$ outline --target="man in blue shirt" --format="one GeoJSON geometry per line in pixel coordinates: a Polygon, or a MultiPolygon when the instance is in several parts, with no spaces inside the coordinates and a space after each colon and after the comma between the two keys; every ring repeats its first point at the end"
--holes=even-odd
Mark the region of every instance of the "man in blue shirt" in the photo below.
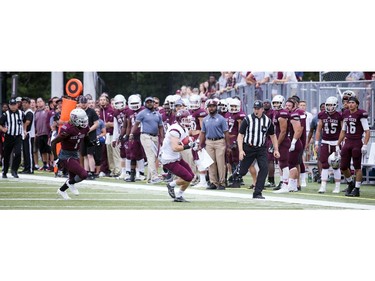
{"type": "Polygon", "coordinates": [[[209,115],[204,118],[202,123],[202,128],[201,132],[199,136],[199,145],[207,144],[205,148],[207,152],[213,160],[214,162],[209,168],[209,172],[210,186],[206,189],[212,189],[225,190],[225,176],[226,172],[225,155],[227,150],[230,151],[230,140],[228,130],[228,125],[226,119],[222,115],[218,114],[218,110],[217,106],[218,102],[214,99],[212,99],[207,102],[207,106],[209,115]]]}
{"type": "Polygon", "coordinates": [[[155,110],[154,105],[154,99],[151,97],[147,97],[145,100],[145,109],[140,112],[136,117],[136,121],[132,128],[129,136],[129,140],[131,140],[134,132],[140,124],[141,128],[141,136],[140,140],[147,158],[148,166],[148,178],[152,184],[160,182],[161,180],[158,176],[156,162],[160,144],[164,137],[163,125],[162,118],[158,111],[155,110]]]}

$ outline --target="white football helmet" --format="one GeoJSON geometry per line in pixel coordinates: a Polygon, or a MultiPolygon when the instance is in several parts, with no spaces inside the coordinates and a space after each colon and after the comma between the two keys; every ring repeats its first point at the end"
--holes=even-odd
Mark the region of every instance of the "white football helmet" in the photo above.
{"type": "Polygon", "coordinates": [[[228,100],[228,111],[231,113],[236,113],[240,112],[241,108],[241,101],[239,99],[235,98],[232,98],[228,100]]]}
{"type": "Polygon", "coordinates": [[[218,104],[218,110],[221,112],[228,112],[228,104],[227,99],[221,99],[218,104]]]}
{"type": "Polygon", "coordinates": [[[275,95],[272,100],[272,108],[275,110],[280,110],[284,108],[285,104],[285,98],[281,95],[275,95]]]}
{"type": "Polygon", "coordinates": [[[331,165],[332,169],[338,169],[340,166],[340,160],[341,160],[339,156],[334,152],[328,157],[328,163],[331,165]]]}
{"type": "Polygon", "coordinates": [[[176,122],[180,124],[183,127],[189,129],[192,127],[192,123],[193,119],[188,110],[184,109],[181,109],[177,111],[176,116],[176,122]]]}
{"type": "Polygon", "coordinates": [[[119,94],[115,96],[113,101],[114,105],[114,107],[115,109],[120,110],[124,109],[126,105],[126,100],[124,96],[120,94],[119,94]]]}
{"type": "Polygon", "coordinates": [[[344,100],[347,100],[351,97],[356,97],[356,95],[353,91],[349,90],[347,90],[343,92],[342,95],[342,102],[344,102],[344,100]]]}
{"type": "Polygon", "coordinates": [[[79,108],[75,108],[77,109],[73,109],[70,114],[70,121],[73,125],[77,127],[86,128],[88,125],[88,117],[86,113],[83,109],[79,108]]]}
{"type": "Polygon", "coordinates": [[[336,97],[332,96],[331,96],[329,97],[328,97],[325,103],[325,111],[329,113],[331,113],[335,112],[338,105],[338,99],[336,97]]]}
{"type": "Polygon", "coordinates": [[[135,111],[141,108],[141,106],[142,102],[140,97],[138,95],[134,94],[130,96],[129,95],[128,104],[128,105],[130,109],[135,111]]]}
{"type": "Polygon", "coordinates": [[[174,110],[175,108],[176,101],[180,100],[182,98],[178,95],[171,95],[170,100],[169,98],[169,103],[170,109],[174,110]]]}
{"type": "Polygon", "coordinates": [[[194,94],[190,96],[189,101],[189,109],[195,110],[200,108],[201,106],[201,99],[200,95],[196,94],[194,94]]]}

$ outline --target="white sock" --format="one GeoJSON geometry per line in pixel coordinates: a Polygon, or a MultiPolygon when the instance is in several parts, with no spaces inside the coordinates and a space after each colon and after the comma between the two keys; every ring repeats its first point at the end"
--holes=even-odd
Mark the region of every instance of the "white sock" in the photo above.
{"type": "Polygon", "coordinates": [[[329,170],[327,169],[322,169],[321,176],[322,183],[323,181],[327,182],[328,178],[328,174],[329,170]]]}
{"type": "Polygon", "coordinates": [[[289,178],[288,187],[288,188],[292,190],[296,190],[297,188],[297,181],[298,183],[297,179],[295,179],[289,178]]]}
{"type": "Polygon", "coordinates": [[[335,183],[335,187],[338,189],[340,189],[340,186],[341,182],[340,181],[336,181],[335,183]]]}
{"type": "Polygon", "coordinates": [[[183,197],[183,195],[184,191],[180,190],[179,189],[176,197],[183,197]]]}
{"type": "Polygon", "coordinates": [[[301,182],[305,182],[306,180],[306,173],[301,173],[300,176],[301,182]]]}
{"type": "Polygon", "coordinates": [[[288,183],[289,175],[289,167],[286,167],[282,169],[282,180],[284,183],[288,183]]]}
{"type": "Polygon", "coordinates": [[[337,180],[341,181],[341,173],[340,169],[334,169],[333,171],[334,175],[334,179],[337,180]]]}
{"type": "Polygon", "coordinates": [[[346,178],[344,179],[348,182],[346,183],[349,183],[353,181],[352,177],[348,177],[350,178],[346,178]]]}
{"type": "Polygon", "coordinates": [[[361,182],[357,181],[355,183],[355,187],[358,188],[362,187],[361,186],[361,182]]]}
{"type": "Polygon", "coordinates": [[[204,174],[199,174],[200,182],[201,183],[206,183],[206,175],[204,174]]]}
{"type": "Polygon", "coordinates": [[[144,159],[140,160],[137,160],[137,167],[139,170],[139,172],[143,172],[144,174],[144,159]]]}
{"type": "Polygon", "coordinates": [[[175,180],[174,180],[168,184],[171,186],[174,187],[177,185],[175,180]]]}
{"type": "Polygon", "coordinates": [[[322,179],[321,182],[321,187],[325,189],[326,187],[327,181],[322,179]]]}
{"type": "Polygon", "coordinates": [[[131,168],[131,160],[127,159],[125,161],[125,166],[126,172],[129,172],[130,174],[131,168]]]}

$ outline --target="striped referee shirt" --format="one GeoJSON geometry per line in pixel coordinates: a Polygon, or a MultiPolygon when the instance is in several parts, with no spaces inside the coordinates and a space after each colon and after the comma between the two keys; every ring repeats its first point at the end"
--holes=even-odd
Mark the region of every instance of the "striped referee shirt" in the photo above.
{"type": "Polygon", "coordinates": [[[8,129],[6,133],[8,135],[15,136],[22,135],[23,133],[23,121],[24,115],[22,111],[21,110],[17,110],[14,112],[10,110],[9,110],[4,113],[3,114],[0,119],[0,125],[4,127],[7,127],[8,129]]]}
{"type": "Polygon", "coordinates": [[[241,124],[239,132],[244,135],[244,143],[252,146],[261,147],[265,145],[267,135],[274,135],[274,127],[270,118],[269,118],[264,114],[259,118],[253,113],[245,117],[241,124]]]}

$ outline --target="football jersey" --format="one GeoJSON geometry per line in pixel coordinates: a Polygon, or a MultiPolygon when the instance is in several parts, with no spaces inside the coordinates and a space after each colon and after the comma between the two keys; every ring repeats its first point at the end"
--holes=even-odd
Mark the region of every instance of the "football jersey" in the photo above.
{"type": "MultiPolygon", "coordinates": [[[[130,126],[133,127],[135,123],[137,114],[142,111],[145,107],[142,106],[141,108],[135,111],[129,108],[126,111],[126,117],[127,115],[130,121],[130,126]]],[[[140,123],[139,125],[135,131],[132,133],[135,135],[140,135],[140,123]]]]}
{"type": "Polygon", "coordinates": [[[280,110],[274,110],[273,115],[273,123],[275,127],[275,130],[277,138],[279,137],[281,131],[280,127],[279,118],[282,118],[287,120],[287,124],[286,131],[287,129],[286,136],[287,138],[288,136],[289,128],[290,126],[289,113],[286,109],[282,109],[280,110]]]}
{"type": "Polygon", "coordinates": [[[246,115],[242,110],[237,113],[231,113],[227,112],[225,116],[226,119],[228,124],[228,133],[231,135],[238,135],[239,133],[239,124],[242,122],[238,122],[238,120],[242,121],[246,116],[246,115]]]}
{"type": "Polygon", "coordinates": [[[348,139],[355,140],[362,139],[362,134],[363,136],[364,130],[361,121],[362,118],[368,119],[368,114],[365,110],[359,109],[353,113],[350,112],[350,110],[345,110],[343,113],[343,129],[346,129],[345,137],[348,139]]]}
{"type": "Polygon", "coordinates": [[[193,121],[195,124],[192,125],[192,129],[195,130],[201,130],[201,128],[199,118],[205,118],[203,117],[207,116],[207,112],[204,110],[200,108],[195,110],[190,110],[190,114],[191,114],[194,120],[193,121]]]}
{"type": "Polygon", "coordinates": [[[171,137],[175,137],[179,138],[180,142],[185,138],[188,137],[188,130],[184,128],[180,127],[182,126],[177,123],[175,123],[169,127],[167,131],[161,147],[160,150],[159,157],[160,161],[163,165],[180,160],[181,156],[180,152],[177,152],[173,151],[171,143],[171,137]]]}
{"type": "Polygon", "coordinates": [[[61,142],[61,149],[63,150],[74,151],[78,151],[82,142],[84,137],[86,136],[89,131],[89,127],[83,128],[77,127],[69,123],[65,124],[61,127],[59,135],[63,138],[61,142]]]}
{"type": "Polygon", "coordinates": [[[318,119],[322,121],[322,139],[328,141],[334,141],[339,139],[339,137],[341,130],[341,121],[343,120],[342,115],[338,112],[337,111],[332,114],[330,114],[325,111],[321,112],[319,112],[318,117],[318,119]]]}

